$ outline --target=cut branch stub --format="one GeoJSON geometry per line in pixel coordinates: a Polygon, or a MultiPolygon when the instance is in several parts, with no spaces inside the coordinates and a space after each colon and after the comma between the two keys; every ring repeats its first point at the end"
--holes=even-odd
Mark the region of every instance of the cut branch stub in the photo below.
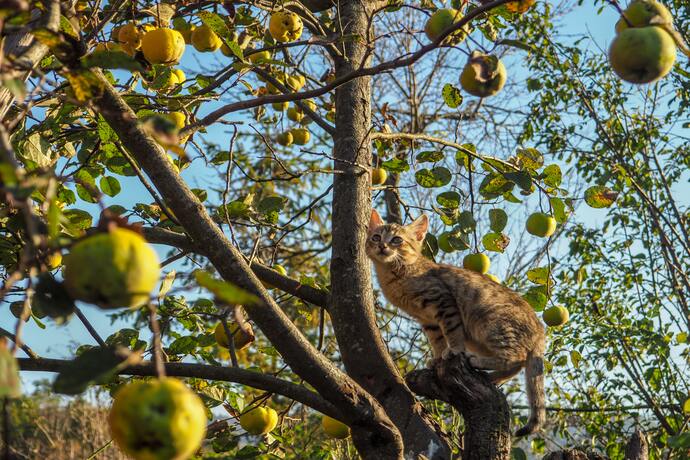
{"type": "Polygon", "coordinates": [[[465,421],[463,460],[506,460],[510,458],[511,444],[511,432],[510,428],[511,414],[504,394],[491,382],[487,375],[472,368],[464,354],[439,362],[431,369],[414,371],[407,375],[406,380],[410,388],[418,395],[447,402],[461,413],[465,421]]]}

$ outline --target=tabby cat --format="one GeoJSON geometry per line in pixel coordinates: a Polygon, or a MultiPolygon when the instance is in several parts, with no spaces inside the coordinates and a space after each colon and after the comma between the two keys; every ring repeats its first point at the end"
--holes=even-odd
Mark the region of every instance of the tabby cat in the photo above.
{"type": "Polygon", "coordinates": [[[470,364],[477,369],[492,371],[488,374],[494,383],[500,383],[519,373],[522,368],[526,369],[526,391],[530,406],[530,416],[527,424],[516,432],[516,436],[527,435],[537,430],[545,420],[545,410],[543,372],[543,354],[545,347],[545,331],[533,309],[517,293],[479,273],[449,265],[435,263],[422,255],[421,250],[428,226],[428,219],[424,214],[407,226],[385,224],[377,212],[373,209],[369,226],[366,251],[374,265],[381,288],[387,300],[413,317],[422,327],[431,344],[434,360],[443,359],[458,353],[467,353],[470,364]]]}

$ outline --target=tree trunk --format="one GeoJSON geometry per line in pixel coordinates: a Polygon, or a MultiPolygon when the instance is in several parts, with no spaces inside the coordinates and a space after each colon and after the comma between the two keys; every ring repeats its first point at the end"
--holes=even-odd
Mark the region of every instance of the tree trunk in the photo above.
{"type": "MultiPolygon", "coordinates": [[[[365,253],[365,239],[371,211],[371,180],[370,171],[372,156],[369,134],[371,127],[371,83],[369,77],[360,77],[336,89],[336,131],[334,142],[335,169],[344,173],[334,175],[332,232],[333,240],[331,267],[331,306],[329,310],[342,357],[348,373],[380,402],[403,436],[406,457],[417,458],[423,455],[430,459],[450,459],[449,447],[425,416],[421,407],[404,383],[381,338],[375,319],[370,262],[365,253]]],[[[343,35],[356,35],[360,38],[344,42],[344,56],[336,61],[336,78],[367,64],[369,25],[366,2],[359,0],[348,0],[339,3],[340,23],[344,26],[343,35]]]]}
{"type": "Polygon", "coordinates": [[[450,359],[439,362],[434,369],[417,370],[407,375],[407,381],[411,389],[420,395],[447,402],[461,413],[464,419],[465,431],[463,435],[463,460],[509,460],[511,450],[511,433],[510,429],[511,415],[505,396],[488,378],[484,373],[474,370],[464,356],[456,356],[450,359]]]}

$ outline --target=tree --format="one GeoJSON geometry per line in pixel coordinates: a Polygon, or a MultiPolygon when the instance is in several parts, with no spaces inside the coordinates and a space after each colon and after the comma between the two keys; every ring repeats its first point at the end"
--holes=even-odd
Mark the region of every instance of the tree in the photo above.
{"type": "MultiPolygon", "coordinates": [[[[681,458],[688,445],[687,381],[688,267],[687,205],[676,191],[690,158],[687,140],[669,125],[686,116],[690,82],[680,67],[640,97],[616,78],[599,54],[559,37],[551,6],[503,1],[443,4],[465,10],[455,23],[426,36],[420,32],[442,2],[249,0],[232,2],[82,2],[16,3],[3,21],[5,67],[0,97],[3,204],[1,257],[6,305],[17,318],[15,332],[0,330],[29,356],[18,360],[22,369],[57,372],[54,391],[74,395],[95,384],[114,391],[135,376],[177,376],[204,399],[206,406],[231,414],[209,425],[203,455],[251,456],[275,452],[293,458],[430,458],[500,459],[525,456],[522,447],[512,448],[511,427],[519,400],[514,384],[499,390],[458,356],[425,370],[426,343],[415,324],[378,301],[364,247],[372,205],[385,208],[388,221],[402,223],[422,212],[433,214],[433,230],[424,244],[427,255],[459,264],[462,251],[511,255],[504,282],[521,292],[538,312],[557,302],[568,306],[574,317],[566,326],[552,331],[547,365],[553,376],[550,432],[579,448],[583,433],[597,438],[592,447],[613,458],[623,458],[626,440],[639,424],[654,439],[652,450],[681,458]],[[87,317],[101,313],[77,303],[55,257],[105,229],[127,225],[134,222],[149,243],[168,247],[160,287],[141,308],[113,310],[108,314],[129,326],[103,339],[87,317]],[[80,320],[98,345],[81,344],[72,361],[40,357],[22,341],[22,327],[28,321],[47,326],[80,320]],[[529,100],[516,102],[526,87],[516,77],[496,96],[477,99],[456,86],[462,66],[491,78],[500,58],[509,70],[524,62],[529,100]],[[245,447],[237,417],[264,403],[280,409],[280,429],[245,447]],[[315,442],[316,411],[346,423],[353,442],[315,442]],[[524,215],[540,210],[556,218],[557,232],[546,240],[523,237],[524,215]],[[592,207],[607,209],[606,225],[599,229],[577,221],[582,198],[592,207]],[[175,32],[147,45],[147,32],[170,25],[188,44],[180,66],[175,32]],[[372,169],[388,171],[386,184],[372,186],[372,169]],[[489,49],[496,55],[483,62],[469,51],[489,49]],[[226,338],[245,334],[251,348],[226,338]],[[630,405],[643,411],[637,420],[626,415],[630,405]],[[567,237],[569,252],[554,252],[567,237]],[[224,333],[227,351],[216,342],[224,333]],[[641,100],[643,111],[629,108],[641,100]]],[[[682,39],[689,19],[687,6],[678,1],[670,7],[682,39]]],[[[632,438],[627,458],[643,458],[645,434],[632,438]]],[[[531,449],[543,453],[544,437],[535,438],[531,449]]],[[[587,455],[567,450],[553,455],[587,455]]]]}

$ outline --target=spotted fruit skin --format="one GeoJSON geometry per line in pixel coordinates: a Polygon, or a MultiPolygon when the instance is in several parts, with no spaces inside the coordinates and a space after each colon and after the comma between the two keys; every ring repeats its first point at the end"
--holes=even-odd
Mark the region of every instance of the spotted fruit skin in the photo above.
{"type": "Polygon", "coordinates": [[[112,438],[121,449],[136,460],[183,460],[188,458],[198,450],[205,436],[207,419],[205,407],[199,397],[179,380],[172,378],[165,378],[160,380],[142,381],[135,381],[124,386],[116,393],[108,418],[112,438]]]}
{"type": "Polygon", "coordinates": [[[142,236],[128,229],[116,228],[108,232],[92,235],[76,243],[65,258],[64,279],[65,286],[72,298],[95,304],[103,308],[136,307],[143,305],[150,299],[151,293],[156,286],[160,275],[160,266],[157,254],[142,236]]]}

